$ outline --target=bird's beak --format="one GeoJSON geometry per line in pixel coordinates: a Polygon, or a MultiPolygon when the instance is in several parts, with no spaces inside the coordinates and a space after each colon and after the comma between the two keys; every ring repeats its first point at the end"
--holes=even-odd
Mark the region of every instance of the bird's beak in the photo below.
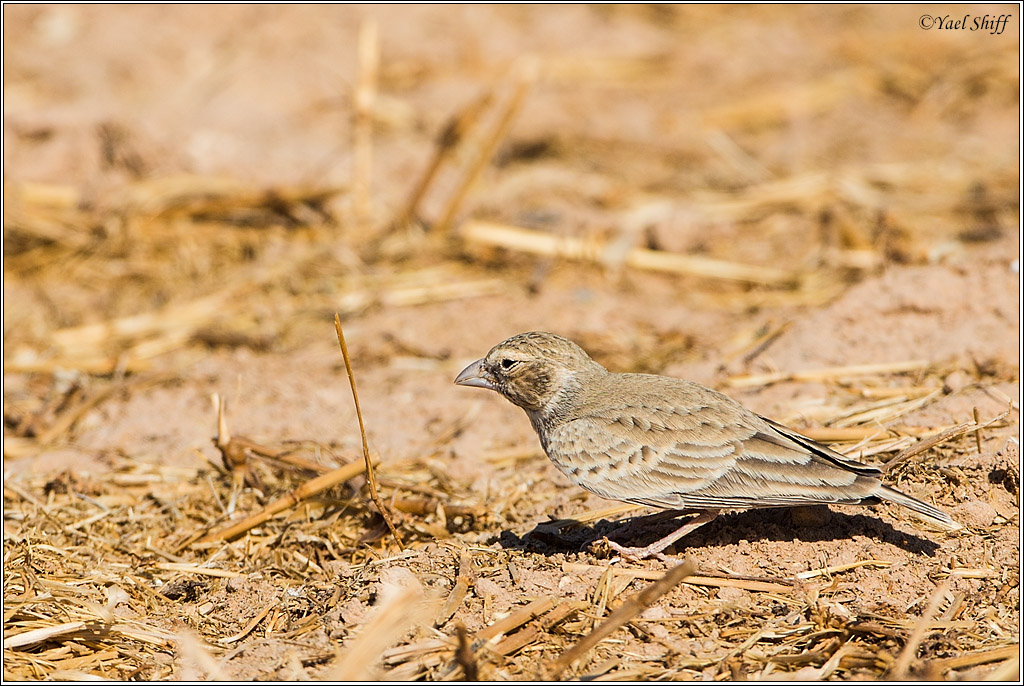
{"type": "Polygon", "coordinates": [[[474,362],[461,371],[456,378],[454,383],[458,385],[476,387],[495,390],[493,383],[489,380],[489,376],[483,367],[483,359],[474,362]]]}

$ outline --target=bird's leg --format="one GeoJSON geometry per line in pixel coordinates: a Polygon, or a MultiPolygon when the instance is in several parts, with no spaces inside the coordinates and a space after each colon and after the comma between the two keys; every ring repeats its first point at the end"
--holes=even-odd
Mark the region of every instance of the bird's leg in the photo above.
{"type": "Polygon", "coordinates": [[[691,514],[696,514],[693,510],[675,509],[660,510],[651,514],[627,518],[607,534],[598,540],[591,541],[588,545],[593,552],[604,553],[618,545],[611,542],[610,537],[618,537],[622,534],[636,529],[638,525],[643,525],[660,522],[669,519],[673,519],[682,515],[691,514]]]}
{"type": "Polygon", "coordinates": [[[605,539],[609,547],[625,559],[636,562],[652,557],[664,559],[663,551],[679,539],[715,519],[720,512],[717,510],[708,510],[702,512],[669,535],[645,547],[625,547],[611,540],[605,539]]]}
{"type": "Polygon", "coordinates": [[[683,515],[689,515],[698,514],[694,510],[676,509],[662,510],[649,514],[640,516],[630,517],[623,521],[605,536],[606,539],[610,537],[616,537],[625,532],[636,529],[638,525],[643,525],[657,523],[669,519],[673,519],[683,515]]]}

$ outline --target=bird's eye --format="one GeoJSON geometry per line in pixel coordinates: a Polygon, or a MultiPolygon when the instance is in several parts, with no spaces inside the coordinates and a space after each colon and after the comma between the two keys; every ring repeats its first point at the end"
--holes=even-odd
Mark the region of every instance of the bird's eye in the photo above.
{"type": "Polygon", "coordinates": [[[500,363],[503,370],[508,370],[515,366],[516,361],[508,358],[503,358],[500,363]]]}

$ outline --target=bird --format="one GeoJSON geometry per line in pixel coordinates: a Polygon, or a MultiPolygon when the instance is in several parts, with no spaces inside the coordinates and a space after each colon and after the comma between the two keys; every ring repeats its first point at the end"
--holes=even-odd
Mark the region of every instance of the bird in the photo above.
{"type": "Polygon", "coordinates": [[[682,537],[713,520],[722,511],[829,504],[876,504],[883,500],[903,506],[941,530],[954,531],[963,527],[939,509],[882,483],[882,470],[853,460],[781,424],[756,414],[725,394],[691,381],[660,375],[610,372],[571,340],[551,333],[536,331],[515,335],[491,348],[486,356],[468,365],[457,377],[454,384],[493,390],[525,411],[548,458],[571,482],[604,498],[680,512],[695,511],[698,515],[672,533],[645,547],[626,547],[612,541],[604,541],[625,559],[664,558],[663,551],[682,537]]]}

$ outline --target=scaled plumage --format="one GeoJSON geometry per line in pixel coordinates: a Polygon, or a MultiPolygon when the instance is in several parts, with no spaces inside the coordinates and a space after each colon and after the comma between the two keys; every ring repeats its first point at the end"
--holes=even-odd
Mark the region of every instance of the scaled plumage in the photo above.
{"type": "MultiPolygon", "coordinates": [[[[577,485],[606,498],[669,509],[709,511],[698,524],[673,536],[662,548],[712,518],[717,510],[808,505],[824,503],[873,504],[883,499],[907,507],[935,525],[950,530],[962,528],[947,515],[933,506],[881,484],[881,470],[850,459],[794,431],[754,413],[719,392],[686,380],[646,374],[611,374],[572,341],[550,333],[532,332],[516,335],[492,348],[486,357],[468,366],[456,379],[456,384],[493,389],[526,411],[550,460],[577,485]]],[[[648,555],[661,553],[656,544],[640,551],[648,555]]]]}

